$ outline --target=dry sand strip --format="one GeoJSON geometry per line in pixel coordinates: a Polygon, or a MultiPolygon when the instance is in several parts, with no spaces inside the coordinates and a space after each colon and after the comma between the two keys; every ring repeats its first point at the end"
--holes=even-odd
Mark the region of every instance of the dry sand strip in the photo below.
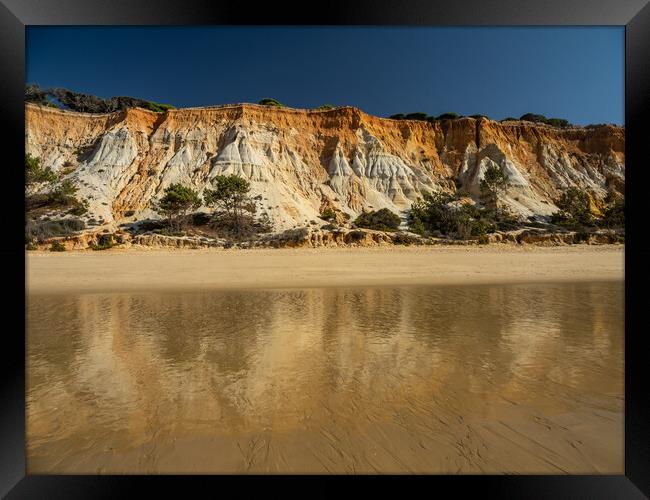
{"type": "Polygon", "coordinates": [[[116,249],[98,252],[84,251],[63,253],[28,252],[26,259],[26,293],[155,291],[160,290],[196,290],[245,288],[301,288],[343,286],[380,286],[511,283],[524,282],[618,280],[624,279],[624,247],[620,245],[539,247],[531,246],[490,245],[483,247],[402,247],[226,250],[219,249],[177,250],[142,248],[116,249]]]}

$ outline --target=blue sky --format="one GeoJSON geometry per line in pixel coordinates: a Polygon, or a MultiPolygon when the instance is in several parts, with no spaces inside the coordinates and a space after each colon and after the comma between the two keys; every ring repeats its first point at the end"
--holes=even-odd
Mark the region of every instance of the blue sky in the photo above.
{"type": "Polygon", "coordinates": [[[241,102],[256,102],[265,97],[275,98],[288,106],[312,108],[322,104],[351,105],[378,116],[421,111],[434,116],[448,111],[466,115],[478,113],[497,119],[531,112],[561,118],[577,124],[624,122],[624,29],[620,27],[515,27],[511,28],[363,27],[27,27],[26,82],[48,87],[58,86],[103,97],[126,95],[185,107],[241,102]]]}

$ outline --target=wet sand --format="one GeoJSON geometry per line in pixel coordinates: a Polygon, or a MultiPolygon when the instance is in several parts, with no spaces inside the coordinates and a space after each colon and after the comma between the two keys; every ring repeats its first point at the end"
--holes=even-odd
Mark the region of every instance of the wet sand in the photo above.
{"type": "Polygon", "coordinates": [[[508,283],[527,282],[617,280],[624,277],[624,247],[620,245],[543,247],[533,246],[490,245],[486,246],[436,247],[327,248],[320,249],[188,250],[166,250],[143,248],[118,249],[98,252],[84,251],[62,253],[44,252],[28,252],[26,259],[27,293],[177,290],[190,290],[354,286],[377,286],[508,283]]]}
{"type": "Polygon", "coordinates": [[[380,287],[150,293],[37,294],[28,298],[27,387],[27,469],[29,473],[414,473],[623,474],[624,467],[623,281],[453,286],[380,287]]]}

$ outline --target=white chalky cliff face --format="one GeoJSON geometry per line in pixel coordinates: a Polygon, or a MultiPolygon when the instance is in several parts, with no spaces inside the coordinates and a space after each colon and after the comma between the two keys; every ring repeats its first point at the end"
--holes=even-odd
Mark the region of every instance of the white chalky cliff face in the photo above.
{"type": "Polygon", "coordinates": [[[552,202],[561,189],[574,185],[604,198],[608,189],[624,191],[624,128],[611,126],[559,129],[527,122],[500,122],[469,118],[435,123],[377,118],[350,107],[321,111],[298,110],[246,104],[173,110],[160,114],[137,108],[103,115],[70,112],[26,104],[26,150],[54,170],[68,172],[64,175],[79,187],[78,197],[89,200],[89,215],[110,225],[121,222],[129,212],[128,220],[157,216],[150,207],[171,183],[181,182],[202,192],[216,175],[236,174],[249,179],[260,214],[266,211],[278,230],[309,224],[326,207],[336,208],[354,217],[363,210],[388,208],[401,214],[426,192],[455,189],[458,181],[470,195],[479,196],[481,176],[490,165],[497,165],[508,175],[510,186],[503,201],[521,215],[548,215],[556,209],[552,202]]]}

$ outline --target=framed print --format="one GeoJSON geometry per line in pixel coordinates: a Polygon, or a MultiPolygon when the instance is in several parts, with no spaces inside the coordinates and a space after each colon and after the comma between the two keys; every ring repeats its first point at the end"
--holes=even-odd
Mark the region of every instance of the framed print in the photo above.
{"type": "Polygon", "coordinates": [[[9,498],[121,496],[139,488],[224,487],[238,495],[252,486],[333,495],[344,489],[376,487],[399,494],[415,482],[419,488],[520,498],[644,498],[648,493],[648,412],[641,312],[647,261],[642,241],[644,169],[642,123],[648,113],[648,32],[650,9],[645,2],[456,2],[330,2],[315,14],[279,4],[263,10],[241,4],[62,1],[48,2],[1,0],[2,99],[8,188],[2,198],[8,229],[5,245],[8,321],[3,383],[2,493],[9,498]],[[13,229],[26,235],[21,248],[13,229]]]}

